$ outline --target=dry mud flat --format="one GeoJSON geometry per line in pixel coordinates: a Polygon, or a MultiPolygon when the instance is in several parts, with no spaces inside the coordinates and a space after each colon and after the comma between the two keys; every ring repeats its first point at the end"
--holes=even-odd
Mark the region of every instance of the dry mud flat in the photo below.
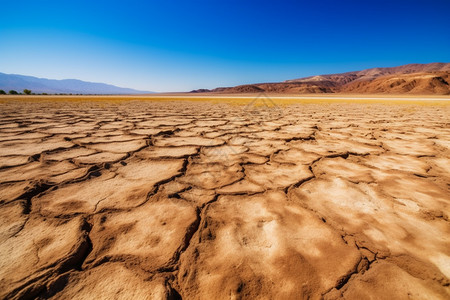
{"type": "Polygon", "coordinates": [[[429,106],[368,104],[304,104],[281,107],[260,107],[188,102],[159,102],[133,101],[118,103],[84,102],[12,102],[0,103],[0,298],[13,299],[45,298],[60,299],[303,299],[449,299],[450,295],[450,110],[448,105],[429,106]]]}

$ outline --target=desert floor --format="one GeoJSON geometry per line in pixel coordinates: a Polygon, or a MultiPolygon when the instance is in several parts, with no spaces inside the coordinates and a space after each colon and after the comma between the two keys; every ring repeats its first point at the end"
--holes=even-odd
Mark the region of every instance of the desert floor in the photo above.
{"type": "Polygon", "coordinates": [[[345,101],[341,99],[300,101],[262,97],[229,100],[192,98],[184,101],[170,101],[170,97],[155,99],[109,97],[0,97],[0,298],[109,299],[321,299],[450,299],[450,101],[364,100],[345,101]]]}

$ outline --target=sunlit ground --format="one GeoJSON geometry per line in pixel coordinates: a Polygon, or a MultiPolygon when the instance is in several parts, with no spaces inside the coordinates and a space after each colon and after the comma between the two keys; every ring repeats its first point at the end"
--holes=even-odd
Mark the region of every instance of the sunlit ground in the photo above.
{"type": "Polygon", "coordinates": [[[344,95],[340,94],[332,95],[308,95],[304,96],[256,94],[257,95],[207,95],[203,96],[185,94],[179,95],[160,95],[155,95],[30,95],[4,95],[0,96],[0,103],[12,101],[41,101],[45,102],[52,101],[68,101],[72,102],[85,101],[97,101],[118,103],[125,101],[156,101],[160,102],[169,101],[185,101],[221,103],[228,103],[234,105],[240,105],[265,106],[269,107],[274,106],[282,106],[296,104],[316,104],[349,103],[385,104],[392,105],[400,104],[417,105],[450,105],[450,96],[427,96],[381,95],[344,95]]]}

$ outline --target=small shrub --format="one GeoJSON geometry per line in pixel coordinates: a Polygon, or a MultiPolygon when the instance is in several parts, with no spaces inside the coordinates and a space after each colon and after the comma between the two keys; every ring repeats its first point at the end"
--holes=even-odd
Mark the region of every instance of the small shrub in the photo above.
{"type": "Polygon", "coordinates": [[[18,92],[14,90],[10,90],[9,93],[11,95],[18,95],[18,92]]]}

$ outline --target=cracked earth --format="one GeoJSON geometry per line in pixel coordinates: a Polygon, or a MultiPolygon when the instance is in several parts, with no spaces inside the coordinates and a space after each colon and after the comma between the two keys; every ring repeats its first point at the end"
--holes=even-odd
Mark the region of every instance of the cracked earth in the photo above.
{"type": "Polygon", "coordinates": [[[345,103],[288,105],[280,108],[229,105],[224,103],[127,101],[118,103],[84,102],[18,102],[0,103],[0,299],[231,299],[450,299],[450,107],[345,103]]]}

